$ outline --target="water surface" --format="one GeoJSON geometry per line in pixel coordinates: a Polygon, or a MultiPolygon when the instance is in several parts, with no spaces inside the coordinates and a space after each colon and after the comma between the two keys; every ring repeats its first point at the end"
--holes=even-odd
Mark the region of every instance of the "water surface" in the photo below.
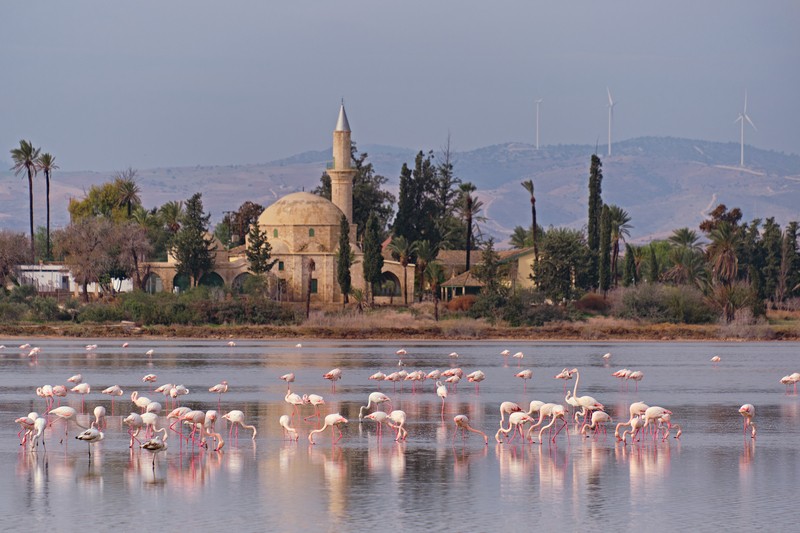
{"type": "MultiPolygon", "coordinates": [[[[222,341],[134,340],[128,348],[112,340],[27,340],[42,349],[35,362],[17,347],[22,341],[5,340],[0,356],[3,379],[0,391],[0,455],[2,529],[52,527],[74,532],[89,524],[135,528],[165,528],[299,531],[312,530],[342,531],[371,529],[484,531],[497,530],[606,530],[610,527],[670,530],[754,529],[795,530],[793,489],[797,486],[800,400],[777,382],[782,376],[800,370],[797,343],[736,343],[382,342],[304,341],[240,341],[232,348],[222,341]],[[683,438],[623,445],[612,437],[582,438],[573,425],[554,442],[498,444],[492,439],[499,423],[498,405],[507,399],[525,405],[533,399],[564,404],[563,382],[552,377],[565,367],[580,368],[579,395],[589,394],[605,404],[615,422],[628,419],[628,404],[638,400],[668,408],[683,428],[683,438]],[[221,410],[240,409],[259,430],[254,442],[243,429],[237,439],[229,439],[222,420],[216,426],[227,442],[221,453],[193,447],[171,435],[168,453],[158,456],[154,469],[149,452],[130,448],[120,418],[135,409],[128,396],[134,390],[166,405],[166,400],[141,380],[148,372],[158,375],[157,384],[180,383],[191,389],[181,404],[202,410],[217,409],[217,396],[207,389],[225,378],[231,389],[221,398],[221,410]],[[87,410],[102,404],[111,412],[111,400],[99,391],[116,383],[126,391],[116,402],[104,441],[94,446],[91,459],[72,424],[63,443],[64,423],[58,421],[46,433],[47,450],[33,453],[20,447],[14,419],[31,411],[44,412],[44,401],[35,395],[36,386],[62,384],[79,371],[93,389],[86,399],[87,410]],[[467,373],[480,368],[488,376],[478,391],[464,380],[446,399],[444,418],[434,384],[427,380],[414,394],[408,381],[395,391],[389,382],[379,386],[407,416],[408,441],[396,444],[388,430],[378,440],[373,422],[358,423],[358,409],[378,386],[367,378],[378,369],[388,373],[398,369],[397,349],[403,347],[405,370],[461,367],[467,373]],[[277,418],[292,411],[284,401],[287,385],[278,377],[294,371],[293,391],[324,396],[323,414],[339,412],[350,419],[341,442],[332,446],[329,432],[318,435],[313,447],[306,437],[318,422],[294,420],[301,437],[297,443],[284,440],[277,418]],[[473,426],[490,435],[489,447],[477,435],[453,440],[455,414],[468,414],[473,426]],[[759,434],[755,442],[743,433],[739,405],[754,403],[759,434]],[[637,392],[610,375],[622,367],[645,372],[637,392]],[[334,393],[322,374],[336,366],[344,371],[334,393]],[[528,367],[535,373],[525,389],[514,373],[528,367]],[[504,349],[524,352],[522,361],[498,355],[504,349]],[[713,355],[722,356],[719,365],[708,362],[713,355]],[[84,346],[95,343],[99,348],[88,353],[84,346]]],[[[80,409],[81,398],[71,393],[62,403],[80,409]]]]}

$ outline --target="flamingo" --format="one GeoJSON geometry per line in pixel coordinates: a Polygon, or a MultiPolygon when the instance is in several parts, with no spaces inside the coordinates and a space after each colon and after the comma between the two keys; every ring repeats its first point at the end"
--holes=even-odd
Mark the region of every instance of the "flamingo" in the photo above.
{"type": "Polygon", "coordinates": [[[191,410],[181,417],[181,421],[188,424],[193,428],[189,436],[194,446],[195,440],[195,435],[199,429],[202,439],[203,433],[203,425],[205,422],[205,412],[198,410],[191,410]]]}
{"type": "Polygon", "coordinates": [[[85,349],[88,353],[88,351],[93,351],[97,349],[98,345],[96,344],[89,344],[85,346],[85,349]]]}
{"type": "Polygon", "coordinates": [[[797,382],[800,381],[800,372],[796,372],[789,375],[790,380],[791,380],[794,385],[794,393],[796,396],[797,392],[797,382]]]}
{"type": "Polygon", "coordinates": [[[157,415],[160,414],[161,410],[162,410],[162,406],[159,402],[155,401],[152,401],[146,405],[145,410],[146,413],[153,413],[157,415]]]}
{"type": "Polygon", "coordinates": [[[154,470],[155,468],[155,462],[158,453],[165,452],[168,447],[167,443],[168,433],[166,428],[160,428],[156,433],[163,431],[163,436],[157,435],[140,445],[140,449],[145,449],[153,454],[153,462],[152,464],[154,470]]]}
{"type": "Polygon", "coordinates": [[[560,373],[554,376],[554,379],[559,379],[564,380],[564,385],[563,383],[564,390],[565,395],[566,393],[566,381],[572,379],[572,375],[569,369],[565,368],[560,372],[560,373]]]}
{"type": "Polygon", "coordinates": [[[67,436],[68,423],[71,419],[78,426],[83,429],[90,429],[85,426],[81,425],[77,420],[77,413],[75,409],[71,407],[67,406],[62,406],[49,411],[47,415],[52,415],[64,420],[65,420],[65,439],[67,436]]]}
{"type": "MultiPolygon", "coordinates": [[[[647,430],[646,429],[648,425],[653,425],[660,421],[662,417],[666,414],[671,415],[672,412],[664,408],[657,406],[653,406],[648,408],[645,412],[644,417],[644,424],[643,429],[647,430]]],[[[655,429],[654,431],[654,439],[655,437],[655,429]]]]}
{"type": "Polygon", "coordinates": [[[461,381],[461,377],[457,375],[451,375],[445,379],[445,383],[452,385],[453,390],[457,390],[457,384],[461,381]]]}
{"type": "Polygon", "coordinates": [[[128,342],[124,342],[121,346],[123,348],[127,348],[129,347],[129,343],[128,342]]]}
{"type": "Polygon", "coordinates": [[[468,381],[475,383],[476,393],[479,393],[480,389],[479,390],[479,385],[485,378],[485,373],[480,370],[476,370],[466,376],[468,381]]]}
{"type": "Polygon", "coordinates": [[[326,416],[324,420],[324,425],[319,429],[310,431],[308,438],[311,445],[316,444],[313,439],[314,434],[319,433],[330,427],[332,435],[332,444],[336,444],[343,436],[341,431],[338,427],[343,424],[347,424],[348,420],[338,413],[333,413],[326,416]],[[338,428],[339,432],[339,437],[335,439],[335,432],[338,428]]]}
{"type": "Polygon", "coordinates": [[[382,436],[382,427],[383,423],[388,419],[389,415],[382,411],[376,411],[371,413],[363,418],[376,422],[377,426],[377,436],[379,440],[382,436]]]}
{"type": "Polygon", "coordinates": [[[744,404],[739,408],[739,412],[742,416],[744,420],[743,429],[745,435],[748,427],[752,427],[751,432],[751,438],[755,439],[756,435],[756,427],[753,421],[755,414],[755,407],[751,404],[744,404]]]}
{"type": "Polygon", "coordinates": [[[18,434],[18,438],[20,438],[20,445],[24,445],[27,441],[30,434],[34,429],[36,420],[40,418],[37,412],[31,412],[26,416],[15,419],[15,423],[20,424],[21,428],[18,434]]]}
{"type": "Polygon", "coordinates": [[[293,373],[288,373],[281,376],[280,379],[285,381],[287,384],[287,390],[289,390],[290,386],[291,383],[295,381],[295,374],[293,373]]]}
{"type": "Polygon", "coordinates": [[[297,441],[300,438],[297,432],[291,425],[291,418],[287,415],[281,415],[279,418],[279,423],[283,430],[284,434],[284,438],[289,438],[289,440],[297,441]]]}
{"type": "Polygon", "coordinates": [[[378,387],[380,387],[380,381],[381,381],[385,380],[386,374],[380,371],[374,373],[367,379],[372,380],[379,382],[378,383],[378,387]]]}
{"type": "Polygon", "coordinates": [[[508,349],[504,349],[504,350],[500,352],[500,355],[504,357],[507,357],[509,354],[510,356],[510,351],[508,349]]]}
{"type": "Polygon", "coordinates": [[[220,409],[221,401],[221,394],[228,392],[228,383],[225,379],[222,382],[213,386],[209,388],[209,392],[216,393],[218,394],[218,409],[220,409]]]}
{"type": "Polygon", "coordinates": [[[442,372],[440,370],[436,369],[426,374],[426,379],[433,380],[438,380],[441,376],[442,372]]]}
{"type": "Polygon", "coordinates": [[[76,374],[67,379],[67,383],[68,382],[75,384],[79,384],[83,381],[82,374],[76,374]]]}
{"type": "Polygon", "coordinates": [[[107,422],[105,418],[106,416],[106,411],[105,407],[101,406],[96,406],[93,411],[95,419],[95,424],[98,429],[101,429],[107,426],[107,422]]]}
{"type": "Polygon", "coordinates": [[[145,438],[149,438],[155,434],[157,421],[158,421],[158,415],[152,412],[146,412],[141,415],[142,424],[145,429],[145,438]]]}
{"type": "MultiPolygon", "coordinates": [[[[540,405],[538,410],[539,414],[539,417],[536,423],[532,424],[527,433],[526,437],[528,441],[533,442],[532,435],[533,431],[537,428],[541,426],[543,422],[546,417],[551,416],[552,410],[559,404],[551,403],[545,403],[540,405]]],[[[501,425],[502,428],[502,422],[501,425]]]]}
{"type": "Polygon", "coordinates": [[[122,420],[124,424],[128,425],[129,431],[128,431],[130,438],[129,448],[132,448],[134,439],[139,442],[137,436],[144,424],[142,416],[137,413],[132,412],[129,416],[122,420]]]}
{"type": "Polygon", "coordinates": [[[169,392],[170,397],[177,402],[178,396],[187,395],[191,391],[182,384],[178,384],[171,388],[169,392]]]}
{"type": "Polygon", "coordinates": [[[292,419],[297,412],[297,406],[305,404],[301,396],[295,393],[294,393],[287,389],[287,393],[284,399],[287,403],[293,406],[292,419]]]}
{"type": "Polygon", "coordinates": [[[390,427],[396,430],[396,441],[405,440],[408,433],[404,426],[406,421],[406,413],[401,410],[393,410],[388,415],[386,422],[390,427]]]}
{"type": "Polygon", "coordinates": [[[533,373],[534,372],[530,369],[525,369],[515,374],[515,377],[521,378],[523,381],[523,389],[525,393],[526,391],[527,380],[528,380],[532,379],[533,373]]]}
{"type": "Polygon", "coordinates": [[[499,443],[504,443],[499,434],[503,433],[507,437],[513,430],[513,434],[509,442],[513,441],[517,434],[523,439],[522,432],[525,423],[534,423],[534,419],[526,413],[519,411],[518,412],[514,412],[509,415],[509,424],[508,428],[500,427],[495,436],[496,441],[499,443]]]}
{"type": "MultiPolygon", "coordinates": [[[[677,428],[677,432],[675,436],[676,439],[679,439],[682,434],[682,429],[681,425],[676,423],[672,423],[670,414],[665,414],[661,417],[661,421],[666,424],[667,428],[665,430],[664,436],[662,437],[662,441],[668,439],[670,431],[673,427],[677,428]]],[[[752,438],[755,438],[755,428],[753,425],[753,433],[752,438]]]]}
{"type": "Polygon", "coordinates": [[[532,416],[537,413],[538,413],[541,408],[545,403],[541,401],[537,400],[534,400],[530,402],[529,407],[529,411],[526,413],[530,416],[532,416]]]}
{"type": "Polygon", "coordinates": [[[46,448],[44,438],[44,431],[46,427],[47,423],[46,419],[39,417],[34,422],[34,431],[31,443],[31,450],[38,449],[38,444],[40,438],[43,446],[46,452],[46,448]]]}
{"type": "Polygon", "coordinates": [[[503,401],[500,406],[500,411],[501,417],[500,426],[501,428],[505,420],[505,414],[509,414],[521,411],[521,407],[517,403],[509,401],[503,401]]]}
{"type": "Polygon", "coordinates": [[[721,360],[720,356],[716,355],[709,360],[713,363],[719,363],[721,360]]]}
{"type": "Polygon", "coordinates": [[[54,393],[53,392],[53,387],[50,385],[44,385],[36,390],[37,395],[45,399],[46,403],[46,408],[45,412],[49,412],[52,407],[54,393]]]}
{"type": "Polygon", "coordinates": [[[52,387],[53,396],[59,398],[58,402],[58,406],[60,406],[60,399],[67,396],[67,390],[65,386],[61,385],[57,385],[52,387]]]}
{"type": "Polygon", "coordinates": [[[638,382],[642,380],[644,376],[643,372],[637,370],[630,373],[627,377],[627,378],[636,382],[636,392],[638,392],[638,382]]]}
{"type": "Polygon", "coordinates": [[[329,379],[332,383],[332,392],[336,393],[335,392],[335,383],[342,378],[342,372],[340,368],[335,368],[323,375],[323,379],[329,379]]]}
{"type": "Polygon", "coordinates": [[[236,342],[234,341],[228,341],[227,346],[231,347],[235,347],[236,346],[236,342]]]}
{"type": "Polygon", "coordinates": [[[441,381],[437,381],[436,384],[437,389],[436,390],[436,394],[441,398],[442,402],[441,414],[444,415],[445,401],[448,395],[447,388],[441,381]]]}
{"type": "Polygon", "coordinates": [[[519,351],[512,355],[512,357],[517,359],[518,361],[518,369],[521,365],[521,362],[524,357],[524,356],[523,352],[519,351]]]}
{"type": "Polygon", "coordinates": [[[613,422],[612,421],[611,417],[603,411],[597,410],[592,413],[591,420],[591,424],[584,423],[581,429],[581,433],[589,437],[586,433],[587,428],[594,430],[595,435],[596,435],[600,425],[603,427],[603,431],[605,434],[605,424],[613,422]]]}
{"type": "Polygon", "coordinates": [[[637,416],[631,419],[630,422],[631,429],[623,432],[620,440],[625,444],[627,444],[626,437],[630,434],[632,438],[632,441],[636,440],[635,438],[638,433],[642,431],[645,423],[641,417],[637,416]]]}
{"type": "Polygon", "coordinates": [[[376,392],[369,393],[368,400],[368,404],[360,407],[359,412],[359,421],[362,421],[364,411],[367,410],[367,411],[374,406],[381,403],[389,403],[389,408],[391,411],[391,399],[386,395],[380,392],[376,392]]]}
{"type": "Polygon", "coordinates": [[[145,352],[145,354],[146,356],[151,357],[155,353],[154,349],[150,349],[145,352]]]}
{"type": "Polygon", "coordinates": [[[104,439],[104,433],[95,428],[93,423],[92,427],[84,431],[75,437],[76,439],[81,440],[87,442],[88,454],[91,458],[91,444],[94,444],[104,439]]]}
{"type": "Polygon", "coordinates": [[[602,357],[603,359],[607,361],[610,360],[611,356],[611,355],[610,351],[609,353],[605,353],[602,357]]]}
{"type": "Polygon", "coordinates": [[[102,394],[106,394],[111,396],[112,417],[114,410],[114,396],[121,396],[125,393],[119,385],[113,385],[101,391],[102,394]]]}
{"type": "Polygon", "coordinates": [[[151,401],[148,397],[139,396],[138,390],[131,393],[131,398],[132,402],[144,412],[144,411],[147,406],[151,401]]]}
{"type": "Polygon", "coordinates": [[[81,395],[81,412],[83,412],[85,404],[84,400],[86,394],[90,393],[91,389],[88,383],[79,383],[72,388],[71,391],[81,395]]]}
{"type": "MultiPolygon", "coordinates": [[[[545,426],[542,426],[539,432],[539,444],[542,445],[542,434],[544,430],[549,428],[555,424],[556,419],[560,418],[563,422],[563,425],[555,433],[552,438],[552,442],[556,442],[555,441],[559,432],[567,426],[567,423],[565,419],[565,410],[563,405],[555,405],[552,409],[550,414],[551,420],[549,424],[545,426]]],[[[567,437],[569,440],[569,432],[567,432],[567,437]]]]}
{"type": "Polygon", "coordinates": [[[298,343],[294,346],[297,348],[301,348],[304,346],[300,343],[298,343]]]}
{"type": "MultiPolygon", "coordinates": [[[[191,409],[187,407],[177,407],[170,412],[167,416],[168,420],[174,419],[175,421],[170,424],[169,429],[173,431],[182,435],[182,433],[174,429],[174,426],[180,422],[185,415],[191,411],[191,409]]],[[[181,428],[182,431],[182,425],[181,428]]]]}
{"type": "MultiPolygon", "coordinates": [[[[385,376],[384,380],[393,382],[394,389],[396,392],[396,386],[398,381],[402,381],[404,379],[403,378],[399,372],[393,372],[385,376]]],[[[402,385],[401,387],[401,392],[402,390],[402,385]]]]}
{"type": "Polygon", "coordinates": [[[408,353],[405,349],[401,348],[395,352],[396,354],[397,355],[401,355],[399,356],[405,355],[408,353]]]}
{"type": "Polygon", "coordinates": [[[325,404],[324,398],[322,396],[315,394],[311,394],[303,397],[304,403],[314,406],[315,414],[304,418],[304,420],[308,420],[312,418],[317,418],[318,420],[321,416],[319,410],[319,406],[325,404]]]}
{"type": "Polygon", "coordinates": [[[238,425],[245,429],[253,430],[252,440],[256,439],[257,432],[257,428],[254,426],[245,424],[245,420],[243,411],[237,410],[231,410],[222,417],[231,423],[231,432],[236,425],[236,437],[238,440],[238,425]]]}
{"type": "MultiPolygon", "coordinates": [[[[576,374],[576,381],[572,395],[580,408],[582,408],[580,415],[587,417],[590,411],[599,410],[603,410],[604,408],[603,404],[599,403],[592,396],[577,396],[577,390],[580,378],[580,374],[577,368],[573,368],[570,372],[576,374]]],[[[580,416],[577,412],[575,417],[580,416]]]]}
{"type": "Polygon", "coordinates": [[[467,415],[460,414],[455,416],[453,420],[456,426],[456,430],[453,434],[453,441],[455,440],[455,436],[460,428],[462,432],[462,438],[466,440],[466,430],[481,435],[484,439],[486,445],[488,445],[488,437],[485,433],[470,426],[469,419],[467,415]]]}
{"type": "Polygon", "coordinates": [[[456,352],[451,352],[449,355],[450,358],[458,358],[459,356],[460,355],[456,352]]]}

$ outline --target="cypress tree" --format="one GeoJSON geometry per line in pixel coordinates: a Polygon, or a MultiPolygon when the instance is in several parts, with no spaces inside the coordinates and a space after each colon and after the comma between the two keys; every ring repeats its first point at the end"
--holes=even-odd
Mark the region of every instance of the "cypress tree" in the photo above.
{"type": "Polygon", "coordinates": [[[382,275],[382,271],[384,260],[381,248],[381,238],[378,218],[374,213],[369,216],[364,236],[363,247],[364,254],[363,259],[363,272],[365,284],[369,291],[369,296],[373,305],[374,303],[374,285],[380,283],[382,275]]]}
{"type": "Polygon", "coordinates": [[[182,218],[182,225],[175,237],[173,248],[173,253],[177,261],[176,268],[177,274],[185,274],[190,277],[192,286],[196,286],[203,275],[212,270],[214,262],[212,239],[207,236],[210,214],[204,214],[201,193],[195,193],[186,203],[185,213],[182,218]]]}
{"type": "Polygon", "coordinates": [[[648,280],[651,284],[657,282],[660,274],[660,269],[656,255],[655,248],[651,243],[648,247],[649,255],[648,254],[649,261],[648,280]]]}
{"type": "Polygon", "coordinates": [[[349,296],[351,288],[351,275],[350,270],[352,262],[349,235],[350,225],[345,215],[342,215],[340,223],[340,233],[338,249],[336,254],[337,268],[337,279],[344,298],[344,304],[349,303],[349,296]]]}
{"type": "Polygon", "coordinates": [[[601,195],[602,191],[602,164],[600,159],[596,154],[592,154],[591,160],[589,186],[588,224],[587,229],[587,242],[590,254],[589,263],[589,272],[590,288],[597,289],[599,278],[600,221],[603,204],[601,195]]]}
{"type": "Polygon", "coordinates": [[[611,219],[610,210],[608,205],[603,205],[602,209],[600,229],[599,264],[599,287],[605,296],[611,285],[611,219]]]}
{"type": "Polygon", "coordinates": [[[626,243],[625,259],[623,269],[623,285],[626,286],[636,285],[638,281],[634,253],[632,246],[626,243]]]}

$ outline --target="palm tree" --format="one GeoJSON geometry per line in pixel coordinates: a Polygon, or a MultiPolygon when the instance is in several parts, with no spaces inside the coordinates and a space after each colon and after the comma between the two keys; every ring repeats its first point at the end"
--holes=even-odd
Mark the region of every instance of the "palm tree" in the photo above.
{"type": "Polygon", "coordinates": [[[40,148],[34,148],[30,141],[20,140],[20,148],[15,148],[10,151],[14,164],[12,168],[17,176],[23,169],[27,171],[29,190],[30,235],[31,261],[35,263],[34,223],[33,206],[33,178],[36,174],[38,170],[38,166],[37,162],[40,152],[40,148]]]}
{"type": "Polygon", "coordinates": [[[532,245],[531,238],[531,232],[527,230],[521,226],[516,226],[513,231],[512,235],[510,237],[510,243],[512,247],[519,249],[525,248],[532,245]]]}
{"type": "Polygon", "coordinates": [[[675,229],[672,234],[668,239],[671,245],[684,248],[687,248],[694,251],[699,251],[701,248],[698,235],[694,230],[690,230],[687,226],[683,228],[675,229]]]}
{"type": "Polygon", "coordinates": [[[408,306],[407,267],[416,252],[417,242],[411,243],[403,236],[394,236],[388,246],[393,258],[398,261],[399,261],[403,268],[403,286],[404,304],[408,306]]]}
{"type": "Polygon", "coordinates": [[[532,180],[527,180],[521,183],[521,184],[530,195],[532,222],[531,230],[532,234],[532,242],[534,250],[534,266],[538,259],[538,250],[537,227],[536,204],[536,200],[534,192],[534,185],[532,180]]]}
{"type": "Polygon", "coordinates": [[[139,194],[141,190],[135,180],[136,170],[130,168],[119,173],[115,179],[115,183],[118,193],[118,202],[121,207],[127,207],[127,217],[130,219],[132,215],[133,207],[141,204],[141,200],[139,194]]]}
{"type": "Polygon", "coordinates": [[[711,264],[711,269],[715,280],[725,285],[729,285],[735,281],[738,273],[738,259],[736,253],[736,249],[740,240],[740,232],[728,222],[722,221],[709,235],[711,242],[707,248],[707,255],[711,264]]]}
{"type": "Polygon", "coordinates": [[[439,262],[429,262],[424,272],[424,276],[428,281],[434,300],[434,312],[435,320],[439,321],[439,299],[440,301],[439,289],[440,285],[445,281],[444,269],[439,262]]]}
{"type": "Polygon", "coordinates": [[[630,237],[629,229],[633,227],[629,223],[631,219],[630,215],[623,209],[616,205],[610,205],[609,208],[611,232],[612,253],[611,258],[611,274],[615,288],[617,285],[617,267],[620,248],[620,240],[625,241],[625,237],[630,237]]]}
{"type": "Polygon", "coordinates": [[[471,194],[477,189],[471,182],[463,183],[459,186],[461,195],[459,201],[459,211],[464,221],[466,228],[466,270],[470,270],[470,258],[473,241],[473,223],[483,218],[478,215],[484,203],[471,194]]]}
{"type": "Polygon", "coordinates": [[[51,259],[50,223],[50,179],[52,171],[59,168],[55,163],[55,157],[48,153],[43,153],[38,157],[37,164],[39,169],[43,171],[46,181],[46,258],[51,259]]]}
{"type": "Polygon", "coordinates": [[[159,210],[159,215],[165,227],[174,235],[181,228],[181,220],[183,216],[183,205],[181,201],[169,201],[161,206],[159,210]]]}
{"type": "Polygon", "coordinates": [[[422,301],[424,290],[424,275],[428,264],[435,260],[438,253],[438,248],[429,241],[427,240],[416,241],[416,271],[419,282],[419,301],[422,301]]]}
{"type": "Polygon", "coordinates": [[[664,279],[671,281],[677,284],[689,284],[696,285],[702,288],[706,281],[705,261],[701,253],[684,247],[674,247],[670,252],[669,257],[673,266],[664,273],[664,279]]]}

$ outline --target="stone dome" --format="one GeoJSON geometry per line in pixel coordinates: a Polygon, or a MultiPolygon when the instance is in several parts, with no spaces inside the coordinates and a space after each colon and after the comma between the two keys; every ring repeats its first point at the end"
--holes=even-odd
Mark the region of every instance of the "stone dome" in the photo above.
{"type": "Polygon", "coordinates": [[[343,212],[331,202],[321,196],[306,192],[297,192],[285,196],[266,208],[258,220],[259,226],[339,226],[343,212]]]}

